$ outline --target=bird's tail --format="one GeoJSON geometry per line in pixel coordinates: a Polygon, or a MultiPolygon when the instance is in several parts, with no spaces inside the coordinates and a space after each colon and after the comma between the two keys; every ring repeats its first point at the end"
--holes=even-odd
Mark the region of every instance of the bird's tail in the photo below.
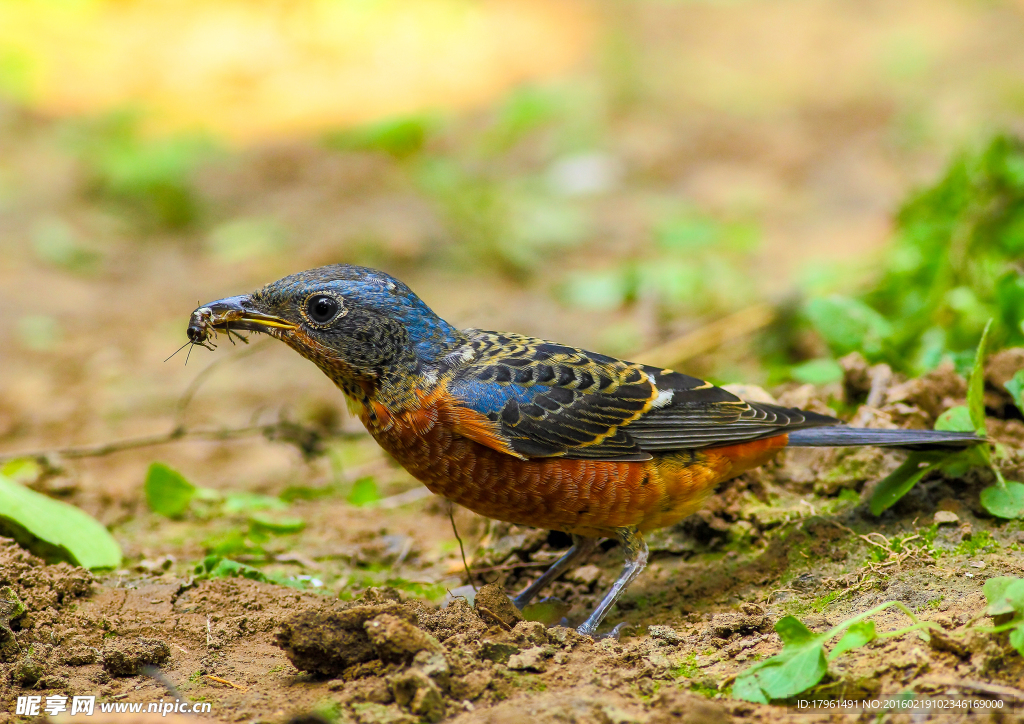
{"type": "Polygon", "coordinates": [[[880,429],[851,427],[844,425],[832,425],[800,429],[789,433],[788,445],[799,447],[885,446],[912,449],[959,449],[985,441],[974,433],[931,430],[880,429]]]}

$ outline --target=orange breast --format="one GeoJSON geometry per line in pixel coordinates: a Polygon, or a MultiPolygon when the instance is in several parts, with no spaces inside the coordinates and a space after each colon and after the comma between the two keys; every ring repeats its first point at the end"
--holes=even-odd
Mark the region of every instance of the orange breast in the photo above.
{"type": "Polygon", "coordinates": [[[671,525],[699,509],[717,484],[765,462],[786,445],[786,435],[733,446],[655,455],[654,459],[640,463],[549,458],[523,460],[476,442],[456,432],[465,422],[464,412],[450,410],[443,401],[432,395],[419,410],[390,416],[382,406],[374,405],[373,415],[363,414],[363,421],[378,443],[431,491],[487,517],[535,527],[553,529],[588,536],[609,536],[617,527],[636,526],[643,532],[671,525]]]}

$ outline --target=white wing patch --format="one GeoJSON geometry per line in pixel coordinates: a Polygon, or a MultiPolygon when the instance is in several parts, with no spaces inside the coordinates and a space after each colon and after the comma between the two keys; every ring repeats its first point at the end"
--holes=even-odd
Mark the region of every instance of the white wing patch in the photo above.
{"type": "Polygon", "coordinates": [[[674,395],[674,391],[670,389],[668,390],[660,390],[650,406],[651,409],[658,409],[666,406],[670,404],[674,395]]]}

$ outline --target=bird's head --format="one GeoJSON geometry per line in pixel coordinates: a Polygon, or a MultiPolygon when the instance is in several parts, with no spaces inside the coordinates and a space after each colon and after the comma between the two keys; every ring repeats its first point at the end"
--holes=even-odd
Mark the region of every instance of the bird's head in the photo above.
{"type": "Polygon", "coordinates": [[[189,340],[195,344],[205,344],[215,332],[251,331],[267,333],[283,341],[316,364],[337,383],[371,381],[397,369],[435,361],[459,341],[459,333],[439,317],[404,284],[385,273],[364,267],[343,264],[327,266],[284,277],[250,294],[225,298],[205,304],[193,312],[188,329],[189,340]]]}

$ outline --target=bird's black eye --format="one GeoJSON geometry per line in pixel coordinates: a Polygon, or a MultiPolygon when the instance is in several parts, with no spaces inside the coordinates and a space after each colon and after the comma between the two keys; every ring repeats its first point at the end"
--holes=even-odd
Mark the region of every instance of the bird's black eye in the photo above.
{"type": "Polygon", "coordinates": [[[311,296],[306,303],[306,311],[311,321],[317,324],[326,324],[334,320],[338,314],[340,307],[338,300],[332,296],[319,294],[311,296]]]}

